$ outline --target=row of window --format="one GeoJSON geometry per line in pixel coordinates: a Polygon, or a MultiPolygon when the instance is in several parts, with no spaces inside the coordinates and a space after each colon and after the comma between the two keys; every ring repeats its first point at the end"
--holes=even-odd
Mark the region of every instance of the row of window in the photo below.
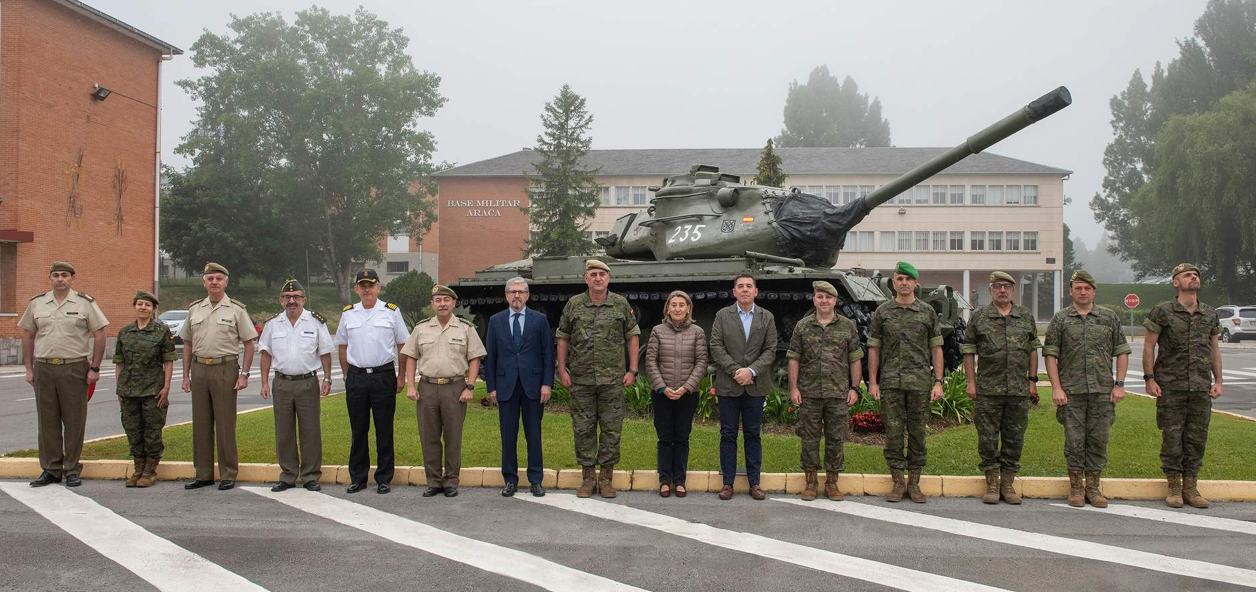
{"type": "MultiPolygon", "coordinates": [[[[893,203],[901,205],[1039,205],[1038,185],[918,185],[896,197],[893,203]]],[[[845,205],[874,191],[874,186],[862,185],[821,186],[798,186],[803,192],[823,197],[835,205],[845,205]]]]}
{"type": "Polygon", "coordinates": [[[647,205],[650,197],[646,186],[600,186],[601,204],[605,206],[642,206],[647,205]]]}
{"type": "Polygon", "coordinates": [[[1038,231],[1032,231],[949,231],[879,231],[879,243],[874,242],[874,231],[849,231],[843,249],[847,251],[873,252],[918,251],[1038,251],[1038,231]]]}

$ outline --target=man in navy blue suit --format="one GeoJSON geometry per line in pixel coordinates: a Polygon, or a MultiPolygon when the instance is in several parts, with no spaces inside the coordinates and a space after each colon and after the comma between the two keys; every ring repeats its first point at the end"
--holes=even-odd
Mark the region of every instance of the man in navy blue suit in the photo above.
{"type": "Polygon", "coordinates": [[[487,351],[484,374],[490,399],[498,404],[502,445],[502,469],[505,485],[501,493],[505,497],[512,497],[518,489],[518,464],[516,448],[519,423],[521,415],[527,446],[527,474],[531,493],[536,497],[544,496],[541,433],[543,404],[549,400],[554,377],[555,353],[552,331],[545,315],[525,306],[530,293],[527,281],[520,276],[506,281],[505,292],[510,308],[490,317],[485,343],[487,351]]]}

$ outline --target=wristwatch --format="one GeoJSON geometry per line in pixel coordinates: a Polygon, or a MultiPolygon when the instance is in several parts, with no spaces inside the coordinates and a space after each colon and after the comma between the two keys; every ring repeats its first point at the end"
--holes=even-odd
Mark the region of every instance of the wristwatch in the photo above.
{"type": "Polygon", "coordinates": [[[100,371],[100,367],[98,366],[90,366],[89,369],[90,371],[99,373],[100,371]]]}
{"type": "Polygon", "coordinates": [[[1115,381],[1115,386],[1122,387],[1122,389],[1125,385],[1125,382],[1123,381],[1115,381]]]}
{"type": "Polygon", "coordinates": [[[626,372],[633,374],[635,376],[637,376],[639,371],[630,369],[626,372]]]}
{"type": "Polygon", "coordinates": [[[464,390],[471,390],[473,391],[475,387],[472,383],[468,383],[464,385],[464,390]]]}
{"type": "Polygon", "coordinates": [[[939,384],[943,384],[943,379],[935,377],[934,378],[934,383],[939,384]]]}
{"type": "Polygon", "coordinates": [[[331,384],[333,381],[331,378],[326,378],[322,381],[325,383],[331,384]]]}
{"type": "Polygon", "coordinates": [[[1028,376],[1028,380],[1032,383],[1035,384],[1039,382],[1039,379],[1037,375],[1030,375],[1032,376],[1028,376]]]}
{"type": "Polygon", "coordinates": [[[251,373],[246,371],[247,372],[240,372],[239,376],[247,378],[250,377],[251,373]]]}
{"type": "Polygon", "coordinates": [[[1144,382],[1152,380],[1155,378],[1154,374],[1144,374],[1143,377],[1144,382]]]}

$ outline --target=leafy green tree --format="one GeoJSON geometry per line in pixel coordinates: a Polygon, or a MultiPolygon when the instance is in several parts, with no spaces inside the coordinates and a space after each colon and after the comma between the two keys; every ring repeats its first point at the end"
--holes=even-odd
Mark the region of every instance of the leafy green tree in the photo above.
{"type": "Polygon", "coordinates": [[[782,158],[774,151],[773,140],[769,138],[764,148],[761,152],[761,157],[757,165],[757,173],[753,181],[753,184],[774,187],[784,187],[787,176],[782,168],[782,158]]]}
{"type": "Polygon", "coordinates": [[[598,248],[585,234],[588,228],[588,221],[595,213],[600,203],[600,188],[595,180],[600,168],[590,168],[583,163],[591,147],[592,139],[588,134],[594,118],[586,110],[586,100],[565,84],[553,100],[546,103],[542,117],[543,131],[537,138],[536,152],[541,158],[533,165],[536,173],[528,176],[531,185],[527,191],[529,205],[522,210],[528,214],[532,235],[527,242],[527,253],[531,256],[570,256],[591,254],[598,248]]]}
{"type": "Polygon", "coordinates": [[[1071,277],[1074,272],[1084,267],[1076,258],[1076,254],[1069,226],[1065,223],[1063,226],[1063,277],[1067,279],[1071,277]]]}
{"type": "Polygon", "coordinates": [[[427,273],[411,270],[391,280],[381,291],[379,297],[386,302],[395,304],[399,307],[408,326],[412,330],[417,322],[425,317],[432,298],[431,292],[435,282],[427,273]]]}
{"type": "Polygon", "coordinates": [[[784,108],[784,128],[775,143],[781,147],[882,147],[891,145],[889,122],[883,118],[881,105],[878,98],[869,99],[867,93],[860,93],[857,83],[849,75],[840,83],[829,71],[827,66],[821,65],[812,70],[806,83],[791,82],[784,108]]]}
{"type": "MultiPolygon", "coordinates": [[[[417,118],[432,116],[445,100],[438,92],[440,77],[417,69],[406,50],[409,40],[400,29],[390,29],[387,23],[361,7],[351,15],[338,15],[317,7],[298,12],[292,24],[275,12],[233,18],[227,34],[204,33],[192,47],[193,66],[208,72],[203,76],[177,82],[200,103],[195,129],[176,150],[192,158],[197,182],[208,196],[231,190],[239,201],[257,200],[262,203],[235,214],[246,226],[250,215],[271,216],[310,240],[343,301],[350,302],[352,262],[379,259],[378,240],[389,234],[423,235],[435,218],[433,173],[440,167],[430,159],[436,144],[431,134],[418,128],[417,118]]],[[[243,241],[259,240],[258,236],[244,236],[243,241]]]]}

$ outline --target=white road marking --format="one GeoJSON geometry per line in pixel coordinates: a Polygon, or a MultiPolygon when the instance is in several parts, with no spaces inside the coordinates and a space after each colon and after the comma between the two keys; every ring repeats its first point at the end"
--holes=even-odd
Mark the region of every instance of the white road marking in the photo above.
{"type": "MultiPolygon", "coordinates": [[[[1256,523],[1234,519],[1206,516],[1190,511],[1172,511],[1125,505],[1111,505],[1105,509],[1091,507],[1079,508],[1102,514],[1114,514],[1122,516],[1217,530],[1256,535],[1256,523]]],[[[1065,504],[1051,504],[1063,508],[1073,508],[1065,504]]]]}
{"type": "Polygon", "coordinates": [[[58,486],[35,489],[20,483],[0,483],[1,489],[86,545],[140,577],[160,590],[173,592],[194,591],[216,592],[221,590],[266,591],[262,587],[163,538],[157,536],[90,499],[58,486]]]}
{"type": "Polygon", "coordinates": [[[370,533],[385,539],[489,572],[509,577],[540,588],[557,592],[585,592],[589,590],[630,592],[643,592],[642,589],[572,568],[520,551],[461,536],[369,507],[318,493],[303,491],[292,491],[276,494],[265,488],[243,487],[247,491],[274,500],[299,510],[370,533]]]}
{"type": "Polygon", "coordinates": [[[1232,375],[1237,377],[1246,378],[1256,378],[1256,372],[1247,372],[1232,370],[1227,370],[1223,369],[1222,373],[1224,378],[1228,379],[1232,375]]]}
{"type": "Polygon", "coordinates": [[[36,398],[34,397],[30,397],[28,398],[18,399],[17,402],[30,401],[34,400],[36,398]]]}
{"type": "Polygon", "coordinates": [[[794,499],[772,498],[777,501],[914,527],[927,529],[1098,561],[1102,561],[1190,577],[1256,588],[1256,571],[1199,561],[1122,548],[1110,545],[930,515],[924,513],[879,507],[863,503],[804,502],[794,499]]]}
{"type": "Polygon", "coordinates": [[[570,511],[598,518],[651,529],[720,547],[780,561],[841,576],[908,591],[923,592],[943,592],[997,591],[1001,589],[953,578],[782,541],[750,533],[727,530],[621,505],[589,500],[580,500],[569,494],[550,494],[544,497],[516,496],[515,499],[570,511]]]}

